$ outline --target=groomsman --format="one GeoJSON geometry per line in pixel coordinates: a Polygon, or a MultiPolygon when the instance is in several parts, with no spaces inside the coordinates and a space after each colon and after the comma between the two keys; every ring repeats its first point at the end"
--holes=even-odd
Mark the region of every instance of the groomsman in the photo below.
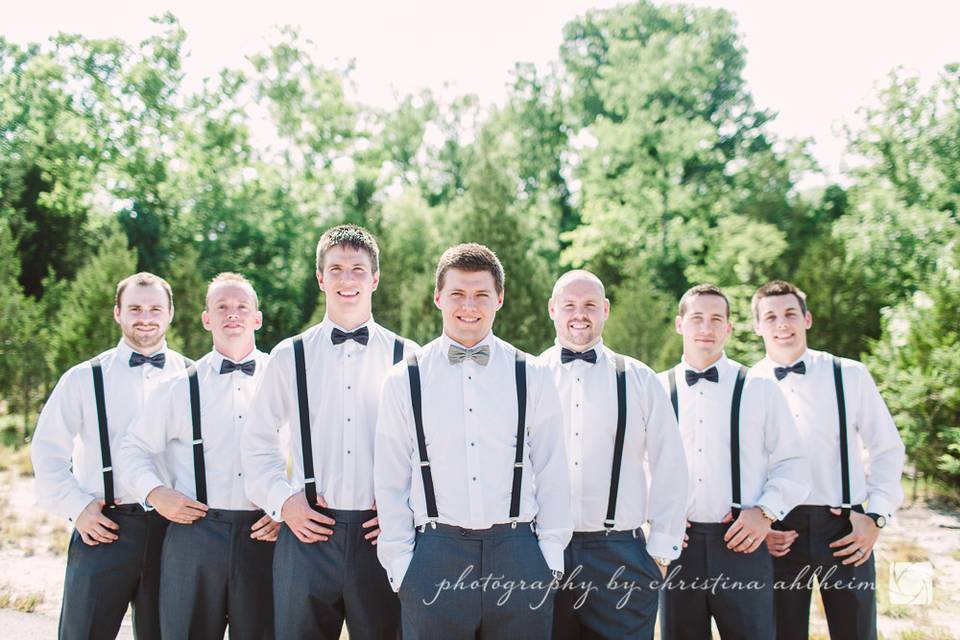
{"type": "Polygon", "coordinates": [[[813,575],[817,574],[831,638],[876,639],[875,567],[872,552],[880,532],[902,501],[901,479],[905,449],[889,412],[864,364],[807,348],[806,332],[813,324],[804,293],[788,282],[774,281],[759,287],[752,300],[756,333],[763,338],[767,356],[751,369],[751,375],[771,381],[782,389],[811,459],[812,481],[809,496],[767,535],[767,544],[773,559],[778,588],[775,599],[778,639],[807,639],[813,575]]]}
{"type": "Polygon", "coordinates": [[[799,435],[780,390],[771,381],[747,375],[747,368],[725,357],[724,346],[732,331],[729,302],[721,290],[712,285],[698,285],[687,291],[681,299],[674,326],[683,339],[682,362],[659,376],[678,415],[689,470],[690,494],[687,510],[687,543],[662,593],[662,635],[665,640],[709,639],[712,615],[723,639],[754,640],[774,638],[772,562],[764,541],[771,524],[782,518],[807,495],[810,478],[799,435]]]}
{"type": "Polygon", "coordinates": [[[603,284],[593,273],[580,270],[566,272],[555,284],[548,308],[556,330],[556,344],[540,357],[552,371],[561,399],[570,478],[574,534],[563,559],[567,574],[561,582],[554,606],[553,639],[591,638],[653,638],[658,605],[658,585],[668,564],[679,556],[684,533],[687,493],[687,472],[682,440],[674,413],[655,373],[640,361],[615,353],[604,345],[601,334],[610,311],[603,284]],[[649,542],[640,527],[648,520],[651,524],[649,542]],[[644,464],[649,467],[651,479],[648,487],[644,464]]]}
{"type": "Polygon", "coordinates": [[[121,480],[172,524],[168,527],[161,560],[160,616],[162,636],[167,639],[222,638],[229,621],[230,638],[273,638],[272,587],[273,544],[280,526],[247,499],[240,464],[239,434],[248,414],[268,356],[255,348],[254,332],[263,324],[254,287],[241,275],[223,272],[209,283],[202,319],[204,328],[212,333],[214,349],[185,371],[163,383],[147,402],[145,410],[125,434],[118,458],[123,463],[121,480]],[[169,481],[165,481],[154,460],[163,453],[169,465],[169,481]]]}
{"type": "Polygon", "coordinates": [[[379,529],[373,486],[374,439],[381,383],[389,368],[415,347],[373,321],[371,296],[379,284],[379,250],[373,235],[358,226],[342,225],[324,232],[317,246],[316,278],[326,298],[326,315],[321,323],[279,344],[271,354],[249,423],[245,426],[241,440],[242,464],[248,496],[274,519],[284,522],[275,549],[273,590],[276,635],[280,640],[306,638],[338,639],[345,620],[352,640],[396,638],[399,631],[399,603],[375,554],[379,529]],[[279,429],[290,424],[290,452],[280,450],[279,429]],[[287,459],[293,457],[292,478],[287,477],[287,459]]]}
{"type": "MultiPolygon", "coordinates": [[[[167,348],[164,337],[174,312],[170,285],[160,277],[144,272],[125,278],[117,284],[113,315],[123,334],[118,345],[68,370],[61,378],[41,411],[31,447],[38,504],[75,525],[69,547],[58,638],[66,639],[115,639],[128,606],[132,604],[134,633],[139,640],[160,638],[158,600],[161,547],[168,522],[152,510],[145,510],[135,489],[114,473],[114,456],[129,425],[142,413],[146,400],[166,375],[186,368],[183,356],[167,348]]],[[[124,462],[117,460],[119,473],[124,462]]]]}
{"type": "Polygon", "coordinates": [[[434,301],[442,314],[443,333],[400,366],[393,368],[385,381],[377,427],[375,484],[382,529],[377,553],[402,601],[403,637],[407,640],[423,638],[549,638],[552,619],[553,582],[562,575],[564,550],[571,536],[570,493],[558,395],[549,370],[492,333],[493,320],[504,301],[504,273],[500,261],[486,246],[462,243],[447,250],[438,263],[434,301]]]}

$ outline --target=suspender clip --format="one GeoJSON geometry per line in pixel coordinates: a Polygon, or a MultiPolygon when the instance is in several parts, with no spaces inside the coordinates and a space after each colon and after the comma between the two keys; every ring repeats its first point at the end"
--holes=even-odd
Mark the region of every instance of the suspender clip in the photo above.
{"type": "Polygon", "coordinates": [[[523,462],[515,462],[514,467],[520,469],[524,468],[523,467],[523,462]]]}
{"type": "Polygon", "coordinates": [[[511,527],[512,529],[516,529],[518,522],[518,518],[511,518],[511,527]]]}
{"type": "Polygon", "coordinates": [[[609,519],[604,519],[604,531],[605,535],[609,535],[609,534],[613,529],[615,525],[615,520],[609,519]]]}
{"type": "Polygon", "coordinates": [[[112,466],[102,467],[102,472],[104,473],[108,472],[112,472],[113,468],[112,466]]]}
{"type": "Polygon", "coordinates": [[[430,467],[430,462],[427,460],[422,460],[420,463],[420,467],[430,467]]]}
{"type": "Polygon", "coordinates": [[[315,478],[311,477],[312,478],[305,478],[304,480],[304,484],[315,484],[316,482],[315,478]]]}
{"type": "Polygon", "coordinates": [[[633,536],[634,540],[638,538],[638,529],[633,529],[631,532],[633,536]]]}
{"type": "Polygon", "coordinates": [[[428,520],[428,524],[432,527],[431,528],[435,530],[437,526],[437,520],[436,518],[432,518],[428,520]]]}
{"type": "Polygon", "coordinates": [[[742,504],[734,502],[733,504],[732,502],[732,506],[737,509],[742,509],[742,504]]]}
{"type": "Polygon", "coordinates": [[[203,438],[197,438],[192,441],[192,444],[195,446],[203,443],[203,438]]]}
{"type": "Polygon", "coordinates": [[[841,506],[841,508],[845,509],[849,509],[848,510],[852,508],[852,504],[850,503],[842,503],[841,506]]]}

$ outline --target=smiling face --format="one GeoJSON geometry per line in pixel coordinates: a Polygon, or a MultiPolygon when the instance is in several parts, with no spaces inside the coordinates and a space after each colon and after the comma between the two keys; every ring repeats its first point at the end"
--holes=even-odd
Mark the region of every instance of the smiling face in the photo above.
{"type": "Polygon", "coordinates": [[[221,353],[236,351],[232,348],[235,344],[245,353],[252,351],[254,344],[254,332],[262,326],[262,313],[258,310],[254,293],[250,285],[236,282],[221,282],[210,285],[207,294],[207,306],[202,315],[203,327],[212,332],[214,345],[221,353]]]}
{"type": "Polygon", "coordinates": [[[583,277],[578,277],[561,283],[548,305],[549,313],[554,322],[557,339],[561,346],[576,351],[585,351],[597,343],[601,336],[604,325],[609,315],[609,301],[605,297],[600,283],[594,279],[583,277]]]}
{"type": "Polygon", "coordinates": [[[115,321],[120,325],[124,339],[132,349],[149,356],[161,347],[167,329],[173,317],[173,311],[166,292],[160,284],[155,283],[147,285],[131,285],[125,288],[114,311],[115,321]]]}
{"type": "Polygon", "coordinates": [[[445,273],[442,289],[435,292],[435,304],[442,311],[443,332],[451,339],[465,347],[473,347],[490,333],[497,312],[503,305],[503,294],[497,293],[493,275],[488,271],[467,271],[450,267],[445,273]]]}
{"type": "Polygon", "coordinates": [[[371,258],[365,251],[344,245],[338,245],[327,250],[323,257],[322,270],[316,273],[320,289],[326,294],[326,306],[328,315],[335,323],[348,329],[352,329],[354,324],[361,324],[371,317],[372,294],[377,288],[379,280],[379,272],[374,272],[371,258]]]}
{"type": "Polygon", "coordinates": [[[755,332],[763,339],[767,356],[781,364],[789,364],[799,359],[807,348],[806,332],[812,325],[812,316],[809,311],[804,312],[797,296],[793,294],[765,296],[757,301],[757,316],[754,321],[755,332]]]}
{"type": "Polygon", "coordinates": [[[683,336],[684,357],[689,364],[697,368],[704,368],[717,361],[722,354],[724,346],[732,331],[732,326],[727,315],[728,311],[726,301],[718,295],[702,294],[691,296],[686,302],[683,316],[678,315],[675,320],[676,331],[683,336]]]}

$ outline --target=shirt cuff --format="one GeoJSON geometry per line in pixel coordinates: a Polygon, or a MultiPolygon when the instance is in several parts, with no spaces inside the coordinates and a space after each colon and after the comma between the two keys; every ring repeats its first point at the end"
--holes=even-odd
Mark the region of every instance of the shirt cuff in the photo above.
{"type": "Polygon", "coordinates": [[[549,541],[537,540],[543,557],[551,571],[558,571],[563,572],[564,568],[564,548],[556,542],[549,541]]]}
{"type": "Polygon", "coordinates": [[[765,507],[776,516],[778,521],[784,519],[788,514],[791,509],[784,502],[776,492],[769,491],[765,493],[756,501],[755,506],[760,507],[761,505],[765,507]]]}
{"type": "Polygon", "coordinates": [[[282,481],[277,483],[268,493],[268,497],[265,511],[275,522],[283,522],[282,513],[282,508],[287,499],[295,493],[286,481],[282,481]]]}
{"type": "Polygon", "coordinates": [[[155,489],[159,487],[166,486],[157,473],[149,472],[143,475],[141,480],[137,481],[136,488],[137,493],[136,494],[142,504],[146,505],[148,495],[155,489]]]}
{"type": "Polygon", "coordinates": [[[893,503],[881,495],[869,496],[865,510],[865,512],[876,513],[883,516],[887,519],[892,519],[895,511],[893,503]]]}
{"type": "Polygon", "coordinates": [[[97,499],[96,497],[78,489],[70,494],[61,504],[59,509],[56,510],[58,514],[67,519],[70,523],[75,525],[78,517],[83,510],[93,501],[97,499]]]}
{"type": "Polygon", "coordinates": [[[413,551],[406,552],[394,559],[390,566],[390,570],[388,574],[390,585],[394,592],[399,591],[400,587],[411,562],[413,557],[413,551]]]}
{"type": "Polygon", "coordinates": [[[648,554],[654,557],[668,559],[672,561],[678,559],[681,553],[682,541],[682,534],[678,537],[664,533],[651,531],[646,547],[648,554]]]}

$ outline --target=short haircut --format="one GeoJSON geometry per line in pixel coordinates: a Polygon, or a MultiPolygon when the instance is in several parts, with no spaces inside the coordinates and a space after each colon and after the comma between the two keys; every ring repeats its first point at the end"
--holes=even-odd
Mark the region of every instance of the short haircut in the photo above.
{"type": "Polygon", "coordinates": [[[678,307],[679,314],[682,318],[686,311],[688,301],[694,297],[704,295],[712,295],[722,298],[726,305],[726,318],[730,319],[730,304],[727,297],[720,288],[712,284],[699,284],[687,290],[680,299],[678,307]]]}
{"type": "Polygon", "coordinates": [[[556,298],[562,288],[571,281],[582,280],[586,280],[595,283],[599,288],[601,293],[601,297],[606,298],[605,288],[601,279],[591,272],[583,269],[576,269],[567,272],[560,276],[555,283],[551,295],[551,299],[556,298]]]}
{"type": "Polygon", "coordinates": [[[806,315],[808,309],[807,307],[806,294],[790,282],[779,280],[775,280],[767,283],[758,288],[752,298],[751,305],[753,314],[755,319],[759,319],[759,301],[764,298],[769,297],[787,295],[794,295],[798,301],[802,315],[806,315]]]}
{"type": "Polygon", "coordinates": [[[146,286],[159,285],[163,289],[167,296],[169,309],[173,309],[173,301],[172,290],[168,282],[162,278],[149,272],[139,272],[123,279],[117,284],[115,296],[115,306],[119,308],[123,292],[131,285],[138,286],[146,286]]]}
{"type": "Polygon", "coordinates": [[[317,244],[316,257],[316,267],[317,271],[323,272],[324,257],[331,248],[339,246],[346,247],[365,252],[369,256],[374,274],[379,271],[379,248],[376,240],[370,232],[360,226],[349,224],[334,226],[324,232],[317,244]]]}
{"type": "Polygon", "coordinates": [[[210,292],[216,285],[227,284],[246,285],[252,293],[256,309],[259,309],[259,305],[258,294],[250,281],[246,277],[241,274],[233,272],[223,272],[218,274],[212,279],[208,285],[205,297],[205,304],[208,304],[210,292]]]}
{"type": "Polygon", "coordinates": [[[494,252],[484,245],[473,243],[464,243],[449,248],[444,252],[439,260],[436,272],[435,281],[436,292],[440,292],[443,288],[446,274],[450,268],[470,272],[487,271],[493,276],[496,293],[501,296],[504,290],[505,276],[502,265],[494,252]]]}

